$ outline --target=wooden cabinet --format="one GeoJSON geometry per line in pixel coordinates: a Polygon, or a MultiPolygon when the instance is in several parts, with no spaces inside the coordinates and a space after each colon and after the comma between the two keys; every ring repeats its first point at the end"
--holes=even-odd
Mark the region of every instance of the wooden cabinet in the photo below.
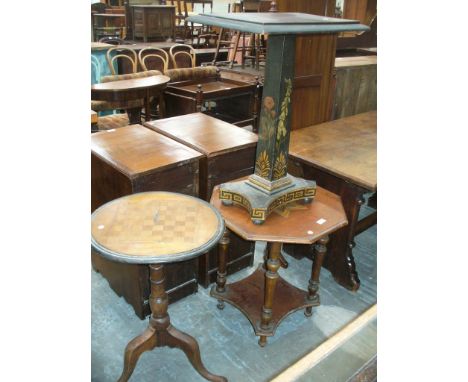
{"type": "Polygon", "coordinates": [[[130,5],[132,22],[132,38],[142,38],[145,43],[150,39],[155,40],[159,40],[174,39],[175,27],[175,12],[176,6],[168,5],[130,5]]]}
{"type": "MultiPolygon", "coordinates": [[[[202,113],[193,113],[185,115],[147,122],[144,125],[153,130],[179,142],[201,153],[204,157],[200,161],[199,177],[200,197],[209,201],[214,187],[219,184],[252,174],[254,169],[256,145],[258,138],[255,134],[202,113]]],[[[228,256],[228,272],[233,273],[252,264],[253,260],[253,246],[251,242],[244,240],[233,234],[228,256]]],[[[199,258],[199,283],[206,287],[215,280],[217,267],[217,247],[209,253],[199,258]]]]}
{"type": "MultiPolygon", "coordinates": [[[[169,191],[178,192],[198,197],[199,161],[202,155],[196,151],[140,125],[132,125],[117,129],[96,133],[91,136],[92,211],[109,201],[125,195],[146,191],[169,191]]],[[[92,254],[92,267],[105,277],[114,291],[132,305],[137,315],[142,319],[150,312],[148,301],[150,289],[147,266],[112,262],[96,254],[92,254]]],[[[166,285],[170,303],[197,291],[197,259],[177,263],[168,264],[166,270],[166,285]]]]}

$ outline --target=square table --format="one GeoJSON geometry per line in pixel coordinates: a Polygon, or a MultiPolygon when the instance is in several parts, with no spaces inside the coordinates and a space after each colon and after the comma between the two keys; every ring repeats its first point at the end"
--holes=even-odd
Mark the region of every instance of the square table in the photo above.
{"type": "Polygon", "coordinates": [[[377,222],[376,212],[359,221],[358,217],[364,194],[377,191],[377,176],[376,169],[377,155],[376,151],[377,137],[377,113],[373,111],[293,131],[291,134],[289,158],[289,171],[305,178],[316,180],[317,184],[341,196],[349,223],[348,226],[336,232],[330,237],[329,254],[324,264],[332,273],[336,281],[351,290],[357,290],[360,284],[352,252],[355,236],[377,222]]]}

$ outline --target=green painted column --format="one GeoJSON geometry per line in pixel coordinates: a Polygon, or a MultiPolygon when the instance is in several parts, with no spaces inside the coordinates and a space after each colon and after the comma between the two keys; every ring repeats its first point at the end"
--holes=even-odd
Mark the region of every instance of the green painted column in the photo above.
{"type": "Polygon", "coordinates": [[[255,168],[255,174],[271,185],[287,175],[287,161],[289,141],[290,122],[291,118],[290,106],[292,87],[294,76],[295,35],[271,35],[268,40],[268,46],[264,88],[260,114],[259,137],[257,148],[255,168]]]}

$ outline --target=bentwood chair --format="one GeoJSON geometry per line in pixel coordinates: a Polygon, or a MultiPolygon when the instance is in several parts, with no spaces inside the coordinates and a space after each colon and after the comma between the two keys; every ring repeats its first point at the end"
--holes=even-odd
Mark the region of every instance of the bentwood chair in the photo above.
{"type": "Polygon", "coordinates": [[[138,54],[138,60],[143,70],[146,71],[150,70],[149,67],[153,70],[158,70],[163,73],[167,71],[169,67],[169,55],[162,49],[149,47],[140,50],[138,54]]]}
{"type": "Polygon", "coordinates": [[[106,54],[106,59],[110,70],[113,75],[118,74],[114,66],[114,62],[119,59],[124,60],[128,60],[130,63],[130,73],[137,73],[137,63],[138,65],[137,57],[137,53],[133,49],[119,46],[120,47],[114,47],[109,49],[106,54]],[[114,55],[113,52],[118,53],[114,55]]]}
{"type": "Polygon", "coordinates": [[[195,51],[192,46],[183,44],[179,44],[171,46],[169,53],[173,67],[177,69],[180,68],[188,68],[192,67],[192,68],[196,66],[196,60],[195,51]]]}
{"type": "MultiPolygon", "coordinates": [[[[100,83],[145,77],[162,74],[162,72],[157,70],[146,70],[142,72],[137,72],[138,64],[138,58],[136,53],[133,49],[120,46],[111,48],[107,51],[106,58],[108,65],[112,75],[100,77],[100,83]],[[126,63],[130,63],[129,67],[130,73],[117,75],[117,69],[116,60],[120,60],[126,63]]],[[[112,102],[91,100],[91,109],[97,112],[111,110],[124,110],[137,107],[142,108],[144,105],[144,98],[135,100],[118,102],[112,102]]],[[[98,130],[107,130],[125,126],[129,124],[127,113],[115,114],[98,118],[98,130]]]]}

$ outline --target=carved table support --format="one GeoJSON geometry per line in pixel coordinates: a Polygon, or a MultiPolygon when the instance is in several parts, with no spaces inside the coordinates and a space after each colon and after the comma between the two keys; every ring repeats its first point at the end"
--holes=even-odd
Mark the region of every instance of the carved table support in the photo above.
{"type": "Polygon", "coordinates": [[[149,265],[151,286],[150,303],[152,314],[149,320],[148,328],[140,335],[130,341],[125,350],[124,361],[124,368],[118,382],[126,382],[132,374],[139,358],[143,352],[152,350],[156,347],[168,346],[172,348],[176,347],[182,350],[198,373],[208,380],[218,382],[227,382],[226,378],[212,374],[204,367],[201,359],[199,347],[195,339],[187,334],[178,330],[171,325],[168,313],[168,299],[165,287],[164,266],[157,264],[149,265]]]}
{"type": "Polygon", "coordinates": [[[355,291],[360,287],[360,281],[356,269],[353,253],[352,251],[355,246],[355,231],[361,206],[364,202],[363,196],[364,192],[350,186],[348,189],[343,190],[341,194],[342,200],[347,216],[349,222],[347,227],[343,228],[332,234],[329,249],[330,255],[324,260],[324,266],[329,269],[336,281],[348,289],[355,291]]]}

